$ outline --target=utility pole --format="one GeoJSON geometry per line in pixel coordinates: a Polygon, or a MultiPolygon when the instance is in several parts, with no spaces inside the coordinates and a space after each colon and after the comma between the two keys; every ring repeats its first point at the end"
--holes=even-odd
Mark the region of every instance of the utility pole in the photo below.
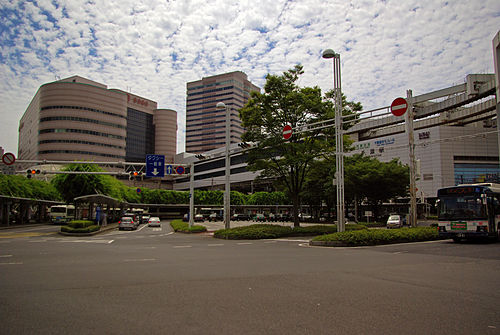
{"type": "Polygon", "coordinates": [[[412,90],[407,90],[407,100],[406,98],[408,104],[407,111],[405,114],[406,127],[406,131],[408,136],[409,152],[410,181],[410,221],[409,223],[411,227],[417,227],[417,215],[416,192],[416,176],[415,155],[414,132],[414,127],[413,122],[414,118],[413,103],[412,90]]]}

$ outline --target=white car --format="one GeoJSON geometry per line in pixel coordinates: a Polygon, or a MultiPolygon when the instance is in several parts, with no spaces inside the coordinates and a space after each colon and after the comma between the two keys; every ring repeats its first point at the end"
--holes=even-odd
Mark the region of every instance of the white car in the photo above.
{"type": "Polygon", "coordinates": [[[155,226],[160,227],[161,227],[161,222],[159,218],[157,217],[150,217],[148,221],[148,226],[151,227],[155,226]]]}
{"type": "Polygon", "coordinates": [[[401,228],[403,225],[403,221],[400,215],[390,215],[387,221],[387,225],[386,223],[387,228],[392,228],[396,227],[397,228],[401,228]]]}

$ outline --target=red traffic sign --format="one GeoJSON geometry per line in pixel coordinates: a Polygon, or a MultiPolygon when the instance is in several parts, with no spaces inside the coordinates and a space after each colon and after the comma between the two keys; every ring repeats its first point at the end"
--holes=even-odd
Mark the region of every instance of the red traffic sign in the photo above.
{"type": "Polygon", "coordinates": [[[181,175],[185,173],[185,168],[182,166],[177,166],[175,169],[176,173],[180,175],[181,175]]]}
{"type": "Polygon", "coordinates": [[[407,110],[408,106],[407,100],[403,98],[399,97],[392,102],[390,109],[391,107],[391,113],[395,116],[401,116],[405,114],[407,110]]]}
{"type": "Polygon", "coordinates": [[[285,125],[283,129],[283,137],[286,141],[287,140],[291,137],[293,133],[292,128],[290,125],[285,125]]]}
{"type": "Polygon", "coordinates": [[[2,160],[5,165],[12,165],[15,161],[16,159],[14,154],[7,152],[9,153],[5,153],[2,157],[2,160]]]}

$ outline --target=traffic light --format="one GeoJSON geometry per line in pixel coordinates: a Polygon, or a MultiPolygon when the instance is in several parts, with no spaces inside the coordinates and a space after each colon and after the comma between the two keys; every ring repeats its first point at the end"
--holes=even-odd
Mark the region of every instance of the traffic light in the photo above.
{"type": "Polygon", "coordinates": [[[133,171],[129,173],[130,177],[129,175],[129,180],[136,179],[134,178],[140,177],[142,176],[142,172],[138,171],[133,171]]]}
{"type": "Polygon", "coordinates": [[[27,178],[30,178],[36,174],[40,174],[40,172],[42,171],[33,169],[29,169],[25,172],[27,173],[27,178]]]}

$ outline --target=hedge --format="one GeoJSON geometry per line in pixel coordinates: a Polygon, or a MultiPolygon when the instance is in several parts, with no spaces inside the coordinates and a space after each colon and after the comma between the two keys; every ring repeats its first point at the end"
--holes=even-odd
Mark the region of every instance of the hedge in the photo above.
{"type": "Polygon", "coordinates": [[[179,220],[174,220],[170,222],[171,227],[173,228],[175,232],[194,233],[204,232],[207,231],[207,228],[203,226],[197,225],[193,225],[190,229],[188,223],[181,221],[183,220],[177,219],[179,220]]]}
{"type": "Polygon", "coordinates": [[[72,220],[66,225],[61,227],[61,232],[70,233],[81,233],[79,234],[91,233],[99,230],[100,226],[99,225],[95,225],[93,221],[87,220],[72,220]]]}
{"type": "Polygon", "coordinates": [[[332,246],[336,245],[351,246],[360,246],[399,243],[423,241],[435,240],[440,239],[437,229],[434,227],[420,227],[416,228],[409,228],[393,229],[389,230],[381,229],[368,230],[350,231],[325,235],[316,237],[311,240],[311,245],[328,245],[332,246]]]}
{"type": "Polygon", "coordinates": [[[72,220],[66,225],[68,226],[75,229],[78,228],[85,228],[94,225],[94,221],[86,220],[72,220]]]}
{"type": "MultiPolygon", "coordinates": [[[[337,231],[336,225],[319,225],[304,227],[297,227],[293,228],[289,226],[285,226],[269,224],[255,224],[253,225],[218,230],[214,233],[214,237],[225,239],[267,239],[297,236],[314,236],[324,234],[330,234],[337,231]]],[[[358,225],[346,225],[346,230],[355,230],[366,229],[366,227],[358,225]]]]}
{"type": "Polygon", "coordinates": [[[61,232],[72,233],[91,233],[99,230],[101,226],[97,225],[93,225],[83,228],[72,228],[68,226],[62,226],[61,228],[61,232]]]}

